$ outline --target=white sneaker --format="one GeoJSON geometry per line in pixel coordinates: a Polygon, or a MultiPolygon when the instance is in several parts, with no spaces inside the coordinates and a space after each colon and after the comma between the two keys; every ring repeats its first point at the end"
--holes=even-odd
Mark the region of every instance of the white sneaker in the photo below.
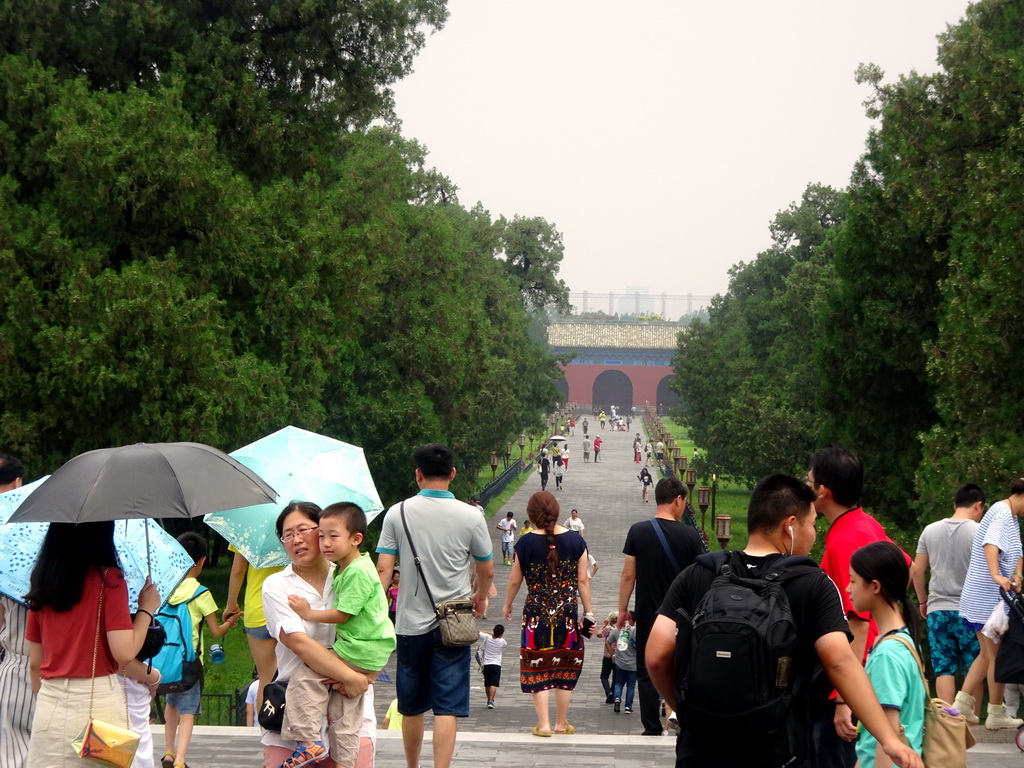
{"type": "Polygon", "coordinates": [[[977,724],[981,721],[974,711],[975,698],[963,691],[959,691],[955,696],[952,706],[959,710],[965,717],[969,724],[977,724]]]}
{"type": "Polygon", "coordinates": [[[985,722],[985,727],[987,730],[1008,729],[1016,729],[1024,724],[1024,720],[1018,718],[1010,717],[1006,712],[1005,705],[998,705],[988,704],[988,713],[985,722]]]}

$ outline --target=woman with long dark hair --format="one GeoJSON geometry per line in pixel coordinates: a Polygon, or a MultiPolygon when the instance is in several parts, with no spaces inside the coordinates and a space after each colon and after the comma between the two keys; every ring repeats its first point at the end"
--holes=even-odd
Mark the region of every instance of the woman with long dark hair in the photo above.
{"type": "Polygon", "coordinates": [[[91,764],[75,753],[70,743],[83,729],[91,716],[117,725],[126,723],[125,695],[116,672],[132,661],[143,645],[152,616],[161,603],[156,587],[147,581],[139,596],[139,609],[133,621],[129,612],[127,586],[117,565],[113,541],[114,521],[77,524],[51,523],[33,572],[26,600],[30,608],[26,636],[29,642],[30,672],[37,701],[27,763],[35,768],[55,768],[72,763],[91,764]]]}
{"type": "Polygon", "coordinates": [[[574,728],[566,720],[571,697],[583,665],[583,638],[593,631],[594,623],[587,569],[587,546],[581,535],[558,524],[560,509],[554,495],[542,491],[532,495],[526,506],[534,530],[521,536],[515,547],[516,554],[509,579],[503,613],[507,621],[511,621],[511,605],[525,578],[529,590],[523,610],[521,646],[521,689],[532,695],[538,721],[532,732],[535,737],[574,733],[574,728]],[[556,719],[552,729],[548,708],[550,689],[555,689],[556,719]],[[578,604],[581,600],[586,614],[582,627],[578,619],[578,604]]]}
{"type": "MultiPolygon", "coordinates": [[[[868,654],[865,671],[893,729],[904,735],[910,747],[920,754],[922,750],[926,699],[928,695],[914,650],[917,631],[917,610],[908,599],[909,566],[903,553],[892,541],[877,541],[857,549],[850,558],[850,578],[847,590],[856,611],[870,614],[878,629],[878,635],[868,654]]],[[[857,740],[856,751],[861,766],[889,765],[890,761],[871,732],[862,732],[857,740]]]]}

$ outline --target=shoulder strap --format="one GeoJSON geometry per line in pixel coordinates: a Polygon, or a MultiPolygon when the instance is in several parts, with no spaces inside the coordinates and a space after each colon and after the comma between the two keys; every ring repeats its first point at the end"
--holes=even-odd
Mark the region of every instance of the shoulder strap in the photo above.
{"type": "Polygon", "coordinates": [[[923,666],[922,661],[912,641],[907,637],[899,633],[887,637],[880,642],[884,642],[891,639],[902,643],[910,652],[914,658],[918,666],[927,699],[929,696],[929,689],[923,666]]]}
{"type": "Polygon", "coordinates": [[[419,558],[407,524],[406,516],[404,510],[404,499],[400,505],[400,514],[404,530],[412,552],[415,566],[425,588],[431,605],[435,605],[435,602],[423,572],[419,558]]]}
{"type": "Polygon", "coordinates": [[[663,530],[658,522],[653,517],[650,522],[655,531],[663,549],[669,564],[676,574],[681,570],[678,562],[670,548],[663,530]]]}

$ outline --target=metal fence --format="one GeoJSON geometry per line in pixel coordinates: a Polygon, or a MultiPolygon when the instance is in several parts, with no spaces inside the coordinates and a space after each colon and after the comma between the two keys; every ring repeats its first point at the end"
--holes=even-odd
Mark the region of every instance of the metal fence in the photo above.
{"type": "Polygon", "coordinates": [[[521,465],[519,460],[513,460],[510,464],[510,466],[489,483],[485,485],[477,495],[478,503],[485,506],[493,499],[506,489],[513,479],[523,472],[528,471],[532,469],[532,463],[526,463],[521,465]]]}
{"type": "MultiPolygon", "coordinates": [[[[694,528],[700,533],[705,552],[710,552],[708,541],[705,538],[698,524],[694,508],[692,506],[689,499],[687,499],[684,514],[681,521],[694,528]]],[[[672,477],[676,476],[672,463],[668,461],[663,461],[660,468],[664,477],[672,477]]]]}

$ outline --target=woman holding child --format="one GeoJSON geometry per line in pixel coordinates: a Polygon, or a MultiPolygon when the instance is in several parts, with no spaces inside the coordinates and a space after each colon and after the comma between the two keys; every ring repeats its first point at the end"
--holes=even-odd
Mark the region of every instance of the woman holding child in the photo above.
{"type": "MultiPolygon", "coordinates": [[[[335,605],[334,586],[335,568],[320,551],[319,524],[321,510],[314,502],[290,502],[278,518],[276,529],[291,562],[284,570],[268,577],[263,585],[263,603],[268,629],[278,641],[276,652],[279,681],[288,681],[304,664],[326,679],[337,681],[333,687],[351,694],[363,694],[364,710],[356,768],[367,768],[372,765],[376,725],[373,707],[373,688],[369,687],[366,675],[359,673],[333,653],[330,648],[335,641],[336,626],[302,619],[289,604],[289,594],[303,598],[311,609],[318,611],[333,610],[335,605]]],[[[281,734],[264,730],[262,740],[264,747],[264,768],[277,768],[292,759],[296,741],[283,739],[281,734]]],[[[335,739],[331,738],[331,757],[337,756],[335,739]]],[[[353,768],[350,763],[341,768],[353,768]]]]}

